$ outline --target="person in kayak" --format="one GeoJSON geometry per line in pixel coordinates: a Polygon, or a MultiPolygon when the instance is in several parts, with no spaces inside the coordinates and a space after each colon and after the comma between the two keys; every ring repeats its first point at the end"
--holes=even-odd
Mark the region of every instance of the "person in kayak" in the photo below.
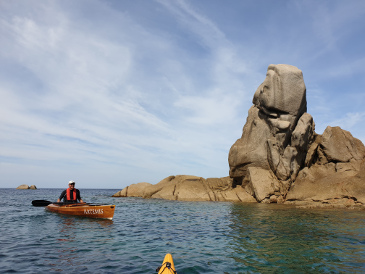
{"type": "Polygon", "coordinates": [[[80,191],[77,189],[75,189],[75,182],[73,181],[69,181],[69,188],[63,191],[60,196],[57,202],[59,202],[63,199],[64,202],[67,203],[78,203],[78,200],[80,203],[84,203],[80,195],[80,191]]]}

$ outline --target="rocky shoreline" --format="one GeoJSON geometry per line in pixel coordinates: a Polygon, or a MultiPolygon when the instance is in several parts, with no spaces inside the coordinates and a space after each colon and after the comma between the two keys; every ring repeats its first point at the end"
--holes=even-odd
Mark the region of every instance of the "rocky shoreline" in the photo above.
{"type": "Polygon", "coordinates": [[[221,201],[287,204],[310,208],[321,207],[333,207],[358,208],[365,209],[365,146],[360,140],[353,137],[351,133],[338,127],[327,127],[322,135],[315,133],[315,124],[311,115],[307,112],[306,89],[301,70],[293,66],[287,65],[270,65],[263,83],[259,86],[254,95],[253,104],[249,111],[246,123],[243,128],[242,136],[231,147],[228,158],[230,169],[229,177],[205,179],[201,177],[184,175],[170,176],[164,179],[155,185],[144,183],[133,184],[116,193],[113,197],[137,197],[187,201],[221,201]]]}
{"type": "MultiPolygon", "coordinates": [[[[113,197],[139,197],[147,199],[161,199],[183,201],[202,201],[252,203],[259,202],[249,193],[252,191],[242,185],[234,186],[233,179],[229,177],[217,178],[204,178],[196,176],[184,175],[176,175],[167,177],[155,185],[144,182],[133,184],[124,188],[113,195],[113,197]]],[[[286,199],[282,198],[278,199],[275,193],[262,203],[275,203],[287,205],[292,205],[303,208],[336,208],[365,209],[365,187],[356,188],[359,185],[363,185],[365,180],[365,171],[352,177],[343,176],[344,180],[335,179],[332,183],[327,183],[335,178],[330,177],[323,181],[298,183],[297,187],[288,192],[286,199]]],[[[365,164],[363,164],[363,171],[365,168],[365,164]]]]}

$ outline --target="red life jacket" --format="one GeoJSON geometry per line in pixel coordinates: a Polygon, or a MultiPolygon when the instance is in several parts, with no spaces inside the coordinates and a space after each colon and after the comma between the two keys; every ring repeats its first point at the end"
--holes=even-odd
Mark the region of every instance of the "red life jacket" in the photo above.
{"type": "Polygon", "coordinates": [[[73,194],[73,199],[71,199],[71,191],[69,187],[67,190],[67,198],[68,202],[70,200],[74,200],[76,201],[77,199],[76,190],[74,187],[73,194]]]}

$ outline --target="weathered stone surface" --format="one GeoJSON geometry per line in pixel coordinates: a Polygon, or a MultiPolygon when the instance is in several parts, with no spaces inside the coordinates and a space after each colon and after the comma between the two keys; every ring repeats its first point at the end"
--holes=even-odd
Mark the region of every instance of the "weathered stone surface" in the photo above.
{"type": "Polygon", "coordinates": [[[151,196],[153,198],[160,198],[173,200],[190,201],[208,201],[212,200],[212,190],[208,189],[204,179],[200,177],[195,178],[186,178],[182,179],[180,178],[175,178],[176,182],[174,184],[164,188],[160,191],[151,196]]]}
{"type": "Polygon", "coordinates": [[[33,189],[34,190],[38,188],[34,185],[32,185],[28,188],[31,189],[33,189]]]}
{"type": "Polygon", "coordinates": [[[301,71],[296,67],[288,65],[269,65],[266,78],[256,91],[253,100],[254,104],[249,111],[248,117],[241,136],[231,148],[229,154],[230,176],[235,179],[236,184],[241,184],[245,181],[249,180],[248,167],[257,167],[272,171],[279,180],[284,181],[290,180],[294,181],[299,171],[304,165],[307,150],[312,141],[315,126],[311,115],[305,112],[307,107],[306,96],[306,90],[301,71]]]}
{"type": "Polygon", "coordinates": [[[292,188],[289,192],[286,198],[286,203],[310,207],[331,207],[344,206],[348,207],[361,206],[365,206],[365,162],[363,161],[358,170],[353,169],[337,172],[334,162],[323,165],[317,164],[308,169],[308,168],[303,169],[300,173],[292,188]]]}
{"type": "Polygon", "coordinates": [[[117,197],[135,197],[152,198],[172,200],[189,201],[222,201],[245,202],[257,202],[254,198],[245,191],[243,187],[233,187],[232,179],[228,177],[220,178],[211,178],[205,179],[201,177],[185,175],[179,175],[175,176],[169,176],[155,185],[144,183],[135,184],[127,187],[112,196],[117,197]],[[129,188],[133,186],[133,192],[130,192],[129,188]]]}
{"type": "Polygon", "coordinates": [[[240,185],[239,185],[234,188],[223,191],[217,192],[215,193],[216,199],[216,201],[225,201],[236,202],[251,203],[255,203],[256,199],[251,195],[240,185]]]}
{"type": "Polygon", "coordinates": [[[230,177],[235,178],[244,178],[246,175],[248,167],[252,166],[256,167],[260,167],[265,169],[269,169],[269,164],[267,160],[267,141],[271,136],[270,128],[263,118],[262,120],[262,115],[257,107],[253,106],[249,109],[249,114],[245,125],[243,129],[242,137],[236,141],[229,151],[229,155],[230,177]]]}
{"type": "Polygon", "coordinates": [[[351,160],[356,160],[358,161],[363,159],[365,154],[365,148],[361,141],[353,137],[350,132],[343,130],[339,127],[332,127],[328,126],[324,132],[322,136],[321,148],[325,156],[329,162],[343,162],[345,163],[351,160]]]}
{"type": "Polygon", "coordinates": [[[114,194],[113,197],[143,197],[145,193],[144,190],[145,189],[149,186],[151,186],[151,184],[150,183],[142,182],[141,183],[135,184],[133,184],[114,194]]]}
{"type": "Polygon", "coordinates": [[[19,186],[15,189],[29,189],[29,185],[23,184],[19,186]]]}
{"type": "Polygon", "coordinates": [[[279,183],[274,174],[269,170],[253,167],[248,167],[248,175],[249,183],[245,186],[248,193],[252,194],[253,198],[254,196],[258,202],[262,202],[263,200],[268,199],[273,195],[274,195],[275,191],[279,191],[279,183]]]}
{"type": "Polygon", "coordinates": [[[302,71],[296,67],[290,65],[281,64],[277,65],[269,65],[264,82],[259,86],[254,95],[253,102],[256,106],[268,113],[273,113],[273,118],[276,118],[278,114],[289,114],[293,116],[300,116],[307,110],[306,93],[306,88],[304,83],[302,71]]]}
{"type": "Polygon", "coordinates": [[[286,198],[286,203],[310,207],[333,207],[344,206],[349,207],[360,206],[365,207],[365,148],[361,141],[353,137],[349,132],[337,127],[327,127],[322,136],[316,138],[316,142],[313,143],[307,155],[306,167],[301,170],[286,198]]]}

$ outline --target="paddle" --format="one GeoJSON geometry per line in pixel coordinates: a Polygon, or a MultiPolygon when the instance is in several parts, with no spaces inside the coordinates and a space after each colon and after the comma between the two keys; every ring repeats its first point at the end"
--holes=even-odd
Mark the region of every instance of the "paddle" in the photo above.
{"type": "Polygon", "coordinates": [[[48,206],[49,204],[54,203],[46,200],[33,200],[32,203],[33,206],[40,207],[48,206]]]}
{"type": "MultiPolygon", "coordinates": [[[[40,207],[48,206],[50,204],[56,204],[63,205],[66,203],[62,202],[52,202],[45,200],[33,200],[32,203],[33,206],[40,207]]],[[[74,204],[68,204],[71,206],[81,206],[86,204],[89,205],[101,205],[99,204],[93,204],[81,203],[78,203],[74,204]]]]}

